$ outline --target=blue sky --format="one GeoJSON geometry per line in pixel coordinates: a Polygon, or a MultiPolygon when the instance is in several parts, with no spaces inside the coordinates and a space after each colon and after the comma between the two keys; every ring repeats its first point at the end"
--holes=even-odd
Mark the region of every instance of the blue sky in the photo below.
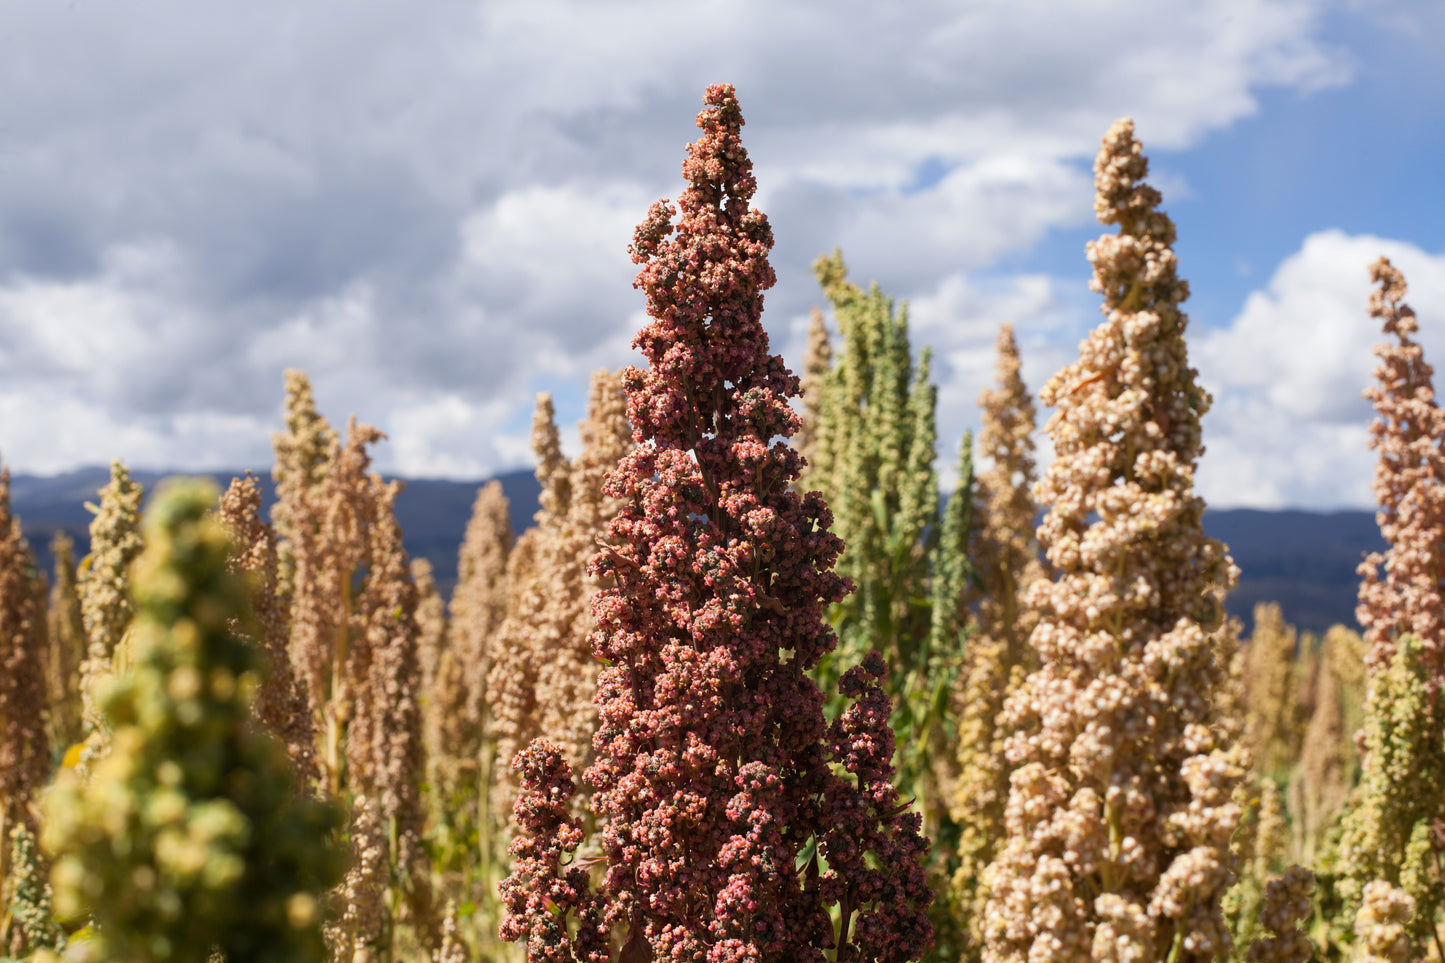
{"type": "Polygon", "coordinates": [[[1299,247],[1302,236],[1329,228],[1407,239],[1432,252],[1445,251],[1445,184],[1439,176],[1439,160],[1445,156],[1445,66],[1434,40],[1445,23],[1445,9],[1436,5],[1435,15],[1392,27],[1338,10],[1324,17],[1321,40],[1344,50],[1353,77],[1345,84],[1309,93],[1262,90],[1259,111],[1210,136],[1190,151],[1160,153],[1156,164],[1185,178],[1190,193],[1170,205],[1180,226],[1179,250],[1194,284],[1191,315],[1206,324],[1228,324],[1260,279],[1299,247]]]}
{"type": "Polygon", "coordinates": [[[338,423],[352,412],[389,432],[377,463],[401,474],[473,478],[529,463],[526,434],[535,392],[553,391],[563,423],[576,422],[591,368],[628,363],[641,309],[625,247],[651,200],[680,190],[679,167],[706,84],[734,82],[777,247],[766,319],[776,347],[799,365],[817,255],[840,245],[855,277],[910,301],[916,342],[936,348],[944,466],[990,377],[996,324],[1015,322],[1034,389],[1069,359],[1097,314],[1082,245],[1095,235],[1089,165],[1111,119],[1131,114],[1180,235],[1181,271],[1191,284],[1191,355],[1215,397],[1198,484],[1213,505],[1364,507],[1370,503],[1365,403],[1374,334],[1364,313],[1368,262],[1387,251],[1408,274],[1428,357],[1445,356],[1445,206],[1438,170],[1445,142],[1445,64],[1431,45],[1445,30],[1445,6],[1424,0],[1293,0],[917,2],[904,13],[859,0],[707,6],[625,0],[406,4],[396,0],[75,2],[0,7],[0,423],[0,456],[17,471],[49,472],[121,457],[140,468],[265,468],[286,366],[309,370],[322,408],[338,423]]]}

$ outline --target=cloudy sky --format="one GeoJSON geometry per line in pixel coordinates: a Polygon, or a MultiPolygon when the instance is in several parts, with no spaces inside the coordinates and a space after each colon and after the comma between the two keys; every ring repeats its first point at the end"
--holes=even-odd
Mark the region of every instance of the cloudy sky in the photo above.
{"type": "Polygon", "coordinates": [[[916,342],[936,350],[945,463],[990,376],[996,324],[1016,323],[1032,388],[1068,360],[1098,312],[1082,247],[1094,235],[1090,162],[1111,119],[1131,114],[1179,230],[1182,271],[1191,283],[1191,355],[1215,397],[1200,484],[1213,505],[1332,508],[1368,505],[1371,458],[1364,445],[1374,330],[1364,312],[1368,263],[1385,251],[1408,275],[1428,357],[1445,360],[1445,195],[1438,173],[1445,142],[1445,5],[1401,0],[1137,0],[770,3],[587,2],[58,0],[0,5],[0,456],[18,472],[54,472],[120,457],[141,468],[265,467],[280,412],[284,368],[310,372],[323,411],[339,422],[352,412],[390,432],[377,461],[403,475],[473,478],[529,463],[525,432],[535,392],[553,391],[564,423],[579,419],[588,371],[629,362],[642,304],[625,247],[652,199],[679,193],[680,165],[706,85],[734,82],[748,123],[744,133],[777,240],[766,318],[776,347],[798,368],[809,307],[819,299],[809,263],[839,245],[854,275],[909,301],[916,342]]]}

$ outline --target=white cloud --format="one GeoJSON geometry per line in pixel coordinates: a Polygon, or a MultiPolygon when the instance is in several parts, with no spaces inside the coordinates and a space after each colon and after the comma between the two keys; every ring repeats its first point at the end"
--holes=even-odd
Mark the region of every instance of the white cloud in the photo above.
{"type": "Polygon", "coordinates": [[[986,267],[1002,253],[1025,249],[1040,239],[1052,226],[1086,221],[1092,214],[1092,176],[1075,165],[1024,156],[990,157],[952,171],[932,190],[903,196],[885,195],[862,200],[851,223],[842,224],[838,241],[846,254],[902,287],[926,287],[951,271],[986,267]]]}
{"type": "Polygon", "coordinates": [[[1445,361],[1445,253],[1431,254],[1403,241],[1331,230],[1307,236],[1300,249],[1279,265],[1265,288],[1250,295],[1238,317],[1226,328],[1197,335],[1191,352],[1204,384],[1216,396],[1216,408],[1204,422],[1208,452],[1200,468],[1200,487],[1211,503],[1223,506],[1370,507],[1374,502],[1369,487],[1375,457],[1365,448],[1366,428],[1373,415],[1361,392],[1372,382],[1373,346],[1384,341],[1378,323],[1368,317],[1369,265],[1384,253],[1405,275],[1411,291],[1406,301],[1417,311],[1426,360],[1445,361]]]}
{"type": "Polygon", "coordinates": [[[816,289],[807,265],[839,243],[860,276],[914,302],[920,341],[937,344],[953,437],[988,375],[992,338],[982,319],[1015,311],[1030,359],[1066,356],[1065,331],[1033,320],[1058,299],[1053,281],[1002,275],[969,286],[962,279],[1089,217],[1088,163],[1110,119],[1131,112],[1151,147],[1184,148],[1256,111],[1263,87],[1309,91],[1350,79],[1348,59],[1318,41],[1318,6],[1306,0],[1210,0],[1182,7],[1132,0],[1093,3],[914,4],[907,15],[863,0],[786,4],[749,0],[732,4],[504,2],[409,5],[373,0],[199,4],[170,0],[3,6],[0,129],[0,443],[20,470],[100,462],[117,453],[175,468],[204,467],[263,454],[279,415],[283,367],[310,368],[322,406],[339,421],[347,410],[392,431],[378,463],[427,473],[480,474],[527,460],[517,432],[537,390],[557,390],[561,423],[576,422],[588,368],[627,362],[641,307],[625,245],[652,198],[680,191],[679,167],[705,84],[734,81],[750,124],[745,133],[778,240],[768,323],[793,346],[816,289]]]}
{"type": "Polygon", "coordinates": [[[576,186],[549,187],[536,185],[503,194],[489,209],[471,214],[461,225],[463,251],[454,280],[470,295],[490,302],[496,314],[535,321],[502,340],[514,342],[513,356],[532,352],[534,364],[563,377],[585,376],[589,368],[604,364],[613,367],[627,362],[639,299],[626,282],[635,272],[627,252],[640,211],[645,212],[652,199],[633,185],[616,185],[602,192],[576,186]]]}
{"type": "Polygon", "coordinates": [[[454,395],[421,399],[409,404],[403,403],[393,410],[388,420],[392,464],[398,473],[412,477],[473,477],[478,457],[491,464],[521,464],[531,458],[530,438],[526,432],[507,431],[506,422],[508,403],[503,401],[479,405],[454,395]]]}
{"type": "Polygon", "coordinates": [[[163,416],[127,414],[120,419],[104,405],[84,398],[62,387],[41,386],[22,393],[0,392],[0,421],[4,426],[4,445],[0,452],[7,466],[20,466],[29,473],[54,474],[82,465],[104,464],[117,458],[136,468],[204,470],[253,468],[263,475],[269,468],[271,419],[214,412],[186,412],[163,416]]]}

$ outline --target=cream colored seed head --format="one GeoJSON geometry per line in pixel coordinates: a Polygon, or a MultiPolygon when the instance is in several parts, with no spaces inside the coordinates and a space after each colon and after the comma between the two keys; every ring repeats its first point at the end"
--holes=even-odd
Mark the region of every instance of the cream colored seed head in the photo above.
{"type": "Polygon", "coordinates": [[[991,889],[987,913],[1011,918],[989,929],[985,961],[1028,959],[1046,939],[1091,950],[1096,959],[1161,959],[1178,938],[1180,960],[1211,960],[1227,942],[1218,903],[1230,872],[1227,842],[1241,814],[1230,800],[1247,760],[1216,741],[1213,696],[1225,683],[1219,651],[1220,599],[1236,575],[1222,544],[1203,536],[1201,500],[1193,492],[1193,474],[1201,451],[1199,421],[1210,403],[1188,363],[1183,337],[1187,320],[1178,308],[1188,288],[1175,274],[1174,227],[1158,208],[1159,194],[1142,182],[1147,166],[1128,120],[1108,132],[1096,164],[1098,217],[1121,230],[1088,246],[1105,319],[1081,345],[1079,360],[1048,380],[1041,397],[1056,409],[1048,424],[1056,456],[1034,491],[1047,510],[1037,534],[1057,575],[1027,593],[1040,621],[1031,638],[1041,663],[1004,707],[1004,724],[1013,729],[1008,756],[1020,762],[1007,803],[1008,840],[988,873],[991,889]],[[1107,840],[1088,874],[1047,877],[1050,886],[1093,895],[1086,910],[1062,916],[1059,927],[1045,933],[1041,913],[1062,895],[1016,878],[1025,873],[1038,884],[1043,867],[1081,849],[1075,839],[1107,840]],[[1099,827],[1091,834],[1080,827],[1085,818],[1099,827]],[[1071,797],[1075,802],[1066,815],[1059,802],[1071,797]]]}

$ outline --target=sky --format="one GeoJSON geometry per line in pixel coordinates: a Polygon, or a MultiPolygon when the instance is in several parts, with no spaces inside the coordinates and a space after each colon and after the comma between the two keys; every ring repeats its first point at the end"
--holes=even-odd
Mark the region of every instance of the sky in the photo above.
{"type": "Polygon", "coordinates": [[[477,478],[531,464],[526,431],[537,392],[552,392],[564,427],[581,419],[589,371],[638,361],[629,343],[644,318],[626,246],[652,200],[681,193],[680,165],[708,84],[734,83],[747,124],[743,132],[776,239],[765,319],[774,347],[799,371],[810,307],[822,300],[809,265],[840,246],[854,279],[907,301],[914,347],[932,346],[939,389],[940,465],[945,471],[991,377],[996,326],[1013,321],[1032,390],[1075,356],[1078,342],[1099,317],[1083,246],[1103,230],[1093,219],[1091,162],[1111,121],[1131,115],[1179,234],[1180,272],[1190,283],[1190,358],[1214,397],[1197,484],[1211,506],[1334,509],[1371,506],[1367,387],[1380,334],[1365,312],[1369,264],[1383,252],[1406,273],[1427,358],[1445,358],[1445,63],[1433,41],[1445,31],[1445,4],[1399,0],[973,0],[969,2],[514,2],[74,0],[0,5],[0,458],[16,472],[52,473],[120,458],[139,469],[267,468],[289,366],[309,372],[321,410],[339,424],[352,413],[389,433],[375,455],[382,470],[415,477],[477,478]]]}

